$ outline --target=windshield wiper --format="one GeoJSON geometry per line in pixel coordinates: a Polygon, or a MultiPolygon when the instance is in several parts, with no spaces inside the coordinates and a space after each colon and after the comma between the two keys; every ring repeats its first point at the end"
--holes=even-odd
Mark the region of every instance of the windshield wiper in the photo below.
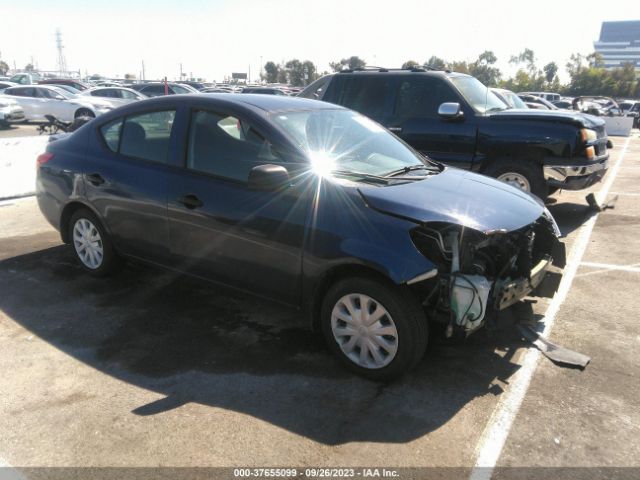
{"type": "Polygon", "coordinates": [[[384,178],[395,177],[402,174],[406,174],[412,171],[421,170],[426,170],[432,172],[440,172],[440,169],[435,166],[428,166],[424,164],[418,164],[410,166],[404,167],[400,169],[392,171],[384,175],[384,178]]]}
{"type": "Polygon", "coordinates": [[[362,180],[366,180],[371,181],[376,183],[380,183],[387,184],[389,181],[389,179],[384,177],[374,175],[361,172],[352,171],[346,170],[332,170],[331,173],[333,175],[346,176],[350,176],[362,180]]]}

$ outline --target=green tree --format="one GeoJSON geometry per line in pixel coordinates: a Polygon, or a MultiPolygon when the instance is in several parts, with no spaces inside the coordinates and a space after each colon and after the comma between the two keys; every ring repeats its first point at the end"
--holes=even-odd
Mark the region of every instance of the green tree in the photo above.
{"type": "Polygon", "coordinates": [[[436,70],[446,70],[447,68],[447,63],[441,58],[436,56],[432,56],[422,65],[426,68],[432,68],[436,70]]]}
{"type": "Polygon", "coordinates": [[[603,55],[597,52],[594,52],[592,53],[586,57],[586,59],[591,67],[602,68],[604,67],[604,60],[603,55]]]}
{"type": "Polygon", "coordinates": [[[401,67],[403,69],[412,69],[418,67],[420,67],[419,63],[413,60],[409,60],[405,62],[404,62],[401,67]]]}
{"type": "Polygon", "coordinates": [[[269,83],[277,83],[278,79],[279,66],[273,61],[267,61],[264,66],[264,73],[261,75],[262,79],[269,83]]]}
{"type": "Polygon", "coordinates": [[[294,59],[285,63],[285,68],[288,74],[288,79],[290,84],[295,86],[299,86],[303,85],[303,80],[304,76],[302,63],[298,59],[294,59]]]}
{"type": "Polygon", "coordinates": [[[535,54],[531,49],[525,48],[521,53],[516,56],[512,56],[508,62],[515,65],[524,65],[528,71],[530,75],[534,75],[537,69],[536,64],[535,54]]]}
{"type": "Polygon", "coordinates": [[[555,79],[557,74],[558,68],[557,64],[554,62],[550,62],[543,67],[543,69],[547,83],[551,84],[554,80],[555,79]]]}
{"type": "Polygon", "coordinates": [[[34,71],[34,66],[30,63],[26,65],[24,69],[25,71],[30,72],[34,71]]]}
{"type": "Polygon", "coordinates": [[[469,66],[466,61],[453,61],[450,65],[450,69],[451,71],[460,73],[469,74],[470,73],[469,68],[469,66]]]}
{"type": "Polygon", "coordinates": [[[487,86],[497,86],[501,77],[501,71],[493,65],[497,62],[497,58],[492,51],[487,50],[480,54],[477,60],[469,65],[469,73],[487,86]]]}
{"type": "Polygon", "coordinates": [[[7,63],[1,60],[0,61],[0,75],[6,75],[9,69],[9,67],[7,63]]]}
{"type": "Polygon", "coordinates": [[[366,61],[357,56],[350,56],[352,57],[342,59],[338,62],[334,62],[330,63],[330,67],[334,72],[338,72],[342,70],[347,69],[352,70],[366,67],[366,61]]]}

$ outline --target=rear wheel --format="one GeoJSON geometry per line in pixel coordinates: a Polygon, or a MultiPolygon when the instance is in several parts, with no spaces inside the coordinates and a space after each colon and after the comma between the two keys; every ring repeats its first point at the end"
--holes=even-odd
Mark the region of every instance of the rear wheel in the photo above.
{"type": "Polygon", "coordinates": [[[85,108],[81,108],[75,112],[74,118],[85,117],[95,118],[95,113],[90,110],[85,108]]]}
{"type": "Polygon", "coordinates": [[[70,241],[77,259],[84,270],[95,276],[102,276],[110,274],[118,268],[122,263],[120,258],[113,248],[112,242],[96,216],[90,211],[84,208],[76,211],[72,216],[69,225],[69,232],[68,237],[70,241]]]}
{"type": "Polygon", "coordinates": [[[483,173],[510,185],[533,194],[544,200],[548,195],[548,187],[543,175],[542,167],[532,159],[524,158],[521,161],[506,159],[494,161],[483,173]]]}
{"type": "Polygon", "coordinates": [[[418,301],[407,291],[397,286],[362,277],[353,277],[338,281],[327,293],[322,304],[321,317],[322,331],[329,347],[348,369],[364,377],[375,380],[390,380],[400,376],[419,362],[424,354],[428,340],[427,320],[418,301]]]}

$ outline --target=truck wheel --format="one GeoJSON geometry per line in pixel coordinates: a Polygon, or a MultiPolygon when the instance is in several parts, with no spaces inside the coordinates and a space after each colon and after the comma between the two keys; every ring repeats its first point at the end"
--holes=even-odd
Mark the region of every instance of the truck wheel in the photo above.
{"type": "Polygon", "coordinates": [[[486,175],[491,176],[503,182],[520,189],[534,194],[543,200],[548,196],[548,187],[544,178],[542,167],[530,159],[523,158],[522,161],[510,160],[498,160],[492,163],[483,173],[486,175]]]}
{"type": "Polygon", "coordinates": [[[407,291],[398,286],[363,277],[351,277],[339,281],[329,289],[323,301],[321,311],[321,325],[323,334],[330,349],[348,369],[364,377],[374,380],[385,381],[397,378],[416,365],[422,358],[426,349],[428,334],[427,319],[418,301],[407,291]]]}

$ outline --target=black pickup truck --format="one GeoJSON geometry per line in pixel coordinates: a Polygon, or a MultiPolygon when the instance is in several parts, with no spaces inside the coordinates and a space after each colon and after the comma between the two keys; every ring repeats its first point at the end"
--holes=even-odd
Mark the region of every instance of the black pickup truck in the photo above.
{"type": "Polygon", "coordinates": [[[311,84],[298,95],[341,105],[359,112],[380,123],[418,150],[436,161],[486,174],[534,194],[543,199],[559,189],[577,190],[587,188],[603,178],[608,168],[607,138],[604,121],[596,117],[573,112],[510,109],[475,77],[443,71],[376,69],[355,71],[350,70],[325,76],[311,84]]]}

